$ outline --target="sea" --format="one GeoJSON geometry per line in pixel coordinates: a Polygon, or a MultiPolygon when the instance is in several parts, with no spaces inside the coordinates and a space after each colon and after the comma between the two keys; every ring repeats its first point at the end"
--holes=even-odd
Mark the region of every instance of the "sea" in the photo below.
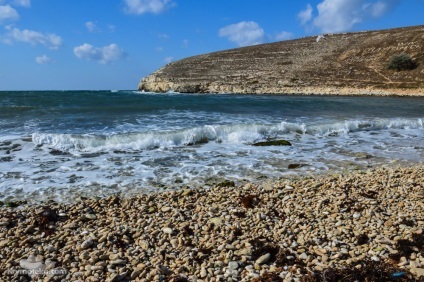
{"type": "Polygon", "coordinates": [[[33,204],[47,201],[70,202],[82,197],[104,197],[115,194],[124,195],[176,189],[210,187],[225,181],[233,181],[237,186],[245,183],[306,176],[314,177],[324,173],[342,173],[354,170],[363,170],[382,165],[405,165],[424,162],[424,97],[309,96],[277,95],[152,93],[113,90],[104,91],[0,91],[0,201],[25,200],[33,204]],[[254,146],[255,143],[272,140],[288,140],[292,146],[254,146]]]}

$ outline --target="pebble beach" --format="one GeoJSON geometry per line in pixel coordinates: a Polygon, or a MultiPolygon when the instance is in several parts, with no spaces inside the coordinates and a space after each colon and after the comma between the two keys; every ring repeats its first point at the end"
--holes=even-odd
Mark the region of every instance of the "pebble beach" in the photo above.
{"type": "Polygon", "coordinates": [[[238,187],[228,182],[209,189],[191,189],[187,187],[177,191],[142,194],[130,197],[119,196],[97,199],[83,199],[71,204],[51,203],[37,206],[0,207],[0,281],[389,281],[423,281],[424,277],[424,166],[419,164],[405,167],[380,167],[362,171],[269,181],[258,184],[249,183],[238,187]]]}

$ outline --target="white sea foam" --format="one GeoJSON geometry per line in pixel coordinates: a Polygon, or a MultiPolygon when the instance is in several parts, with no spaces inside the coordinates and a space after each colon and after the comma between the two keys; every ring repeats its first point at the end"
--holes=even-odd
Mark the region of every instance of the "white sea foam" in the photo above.
{"type": "Polygon", "coordinates": [[[395,129],[423,129],[423,123],[422,119],[381,119],[372,121],[348,121],[325,124],[310,125],[294,123],[284,122],[272,125],[251,124],[227,125],[208,125],[187,129],[161,132],[153,131],[149,132],[100,135],[86,134],[79,135],[73,134],[34,133],[31,138],[36,145],[45,145],[55,149],[76,154],[90,152],[107,152],[111,150],[127,150],[131,151],[144,150],[149,150],[157,148],[166,149],[174,147],[199,144],[213,141],[221,143],[237,143],[250,144],[262,140],[276,138],[285,138],[292,139],[294,134],[310,135],[315,136],[327,136],[337,134],[347,134],[357,132],[367,132],[372,131],[377,132],[382,130],[395,129]]]}

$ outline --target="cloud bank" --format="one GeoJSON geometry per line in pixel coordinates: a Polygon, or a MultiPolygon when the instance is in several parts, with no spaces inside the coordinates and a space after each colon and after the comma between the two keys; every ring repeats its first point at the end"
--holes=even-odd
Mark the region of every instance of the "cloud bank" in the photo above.
{"type": "Polygon", "coordinates": [[[96,61],[102,64],[108,64],[110,63],[126,57],[127,53],[116,44],[111,44],[107,46],[101,47],[95,47],[89,44],[85,43],[82,45],[74,48],[74,53],[77,58],[92,61],[96,61]]]}
{"type": "Polygon", "coordinates": [[[18,29],[19,28],[6,27],[7,32],[3,41],[4,42],[10,44],[14,42],[20,42],[27,43],[33,45],[43,45],[51,49],[57,49],[64,43],[61,37],[55,34],[43,33],[36,31],[26,29],[22,30],[18,29]]]}
{"type": "Polygon", "coordinates": [[[367,20],[374,19],[383,16],[398,4],[401,0],[324,0],[317,5],[317,14],[314,18],[312,5],[308,4],[307,7],[298,14],[298,18],[301,24],[308,27],[316,28],[324,33],[329,33],[342,32],[352,30],[354,26],[367,20]]]}
{"type": "Polygon", "coordinates": [[[52,63],[52,59],[46,55],[41,55],[43,56],[37,56],[35,59],[35,61],[39,64],[48,64],[52,63]]]}
{"type": "Polygon", "coordinates": [[[18,6],[20,6],[28,8],[31,6],[31,0],[14,0],[13,3],[14,4],[18,6]]]}
{"type": "Polygon", "coordinates": [[[261,44],[263,42],[264,34],[264,30],[256,22],[250,21],[243,21],[238,23],[229,25],[224,27],[219,30],[219,37],[226,37],[230,41],[237,44],[239,47],[245,46],[261,44]]]}
{"type": "Polygon", "coordinates": [[[6,6],[0,6],[0,23],[4,22],[5,21],[12,21],[17,20],[19,19],[19,15],[17,11],[15,9],[8,5],[4,5],[6,6]]]}
{"type": "Polygon", "coordinates": [[[140,14],[151,13],[157,14],[161,13],[169,8],[173,7],[175,4],[170,0],[124,0],[125,6],[124,11],[130,14],[142,15],[140,14]]]}

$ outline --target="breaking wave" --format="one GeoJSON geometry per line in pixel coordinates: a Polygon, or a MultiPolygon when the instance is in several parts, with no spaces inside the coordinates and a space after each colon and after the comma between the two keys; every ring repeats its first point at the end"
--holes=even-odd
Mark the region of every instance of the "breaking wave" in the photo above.
{"type": "Polygon", "coordinates": [[[235,143],[250,144],[262,140],[280,138],[292,139],[297,135],[305,135],[331,138],[338,135],[345,135],[354,132],[372,132],[395,129],[423,129],[423,119],[378,119],[374,120],[355,120],[331,123],[311,124],[283,122],[276,124],[249,124],[227,125],[207,125],[193,128],[170,131],[159,131],[103,134],[70,134],[32,133],[32,140],[37,145],[46,145],[55,149],[76,154],[80,152],[94,152],[114,150],[125,150],[130,151],[154,149],[158,148],[163,149],[182,146],[198,145],[214,141],[218,143],[235,143]]]}

